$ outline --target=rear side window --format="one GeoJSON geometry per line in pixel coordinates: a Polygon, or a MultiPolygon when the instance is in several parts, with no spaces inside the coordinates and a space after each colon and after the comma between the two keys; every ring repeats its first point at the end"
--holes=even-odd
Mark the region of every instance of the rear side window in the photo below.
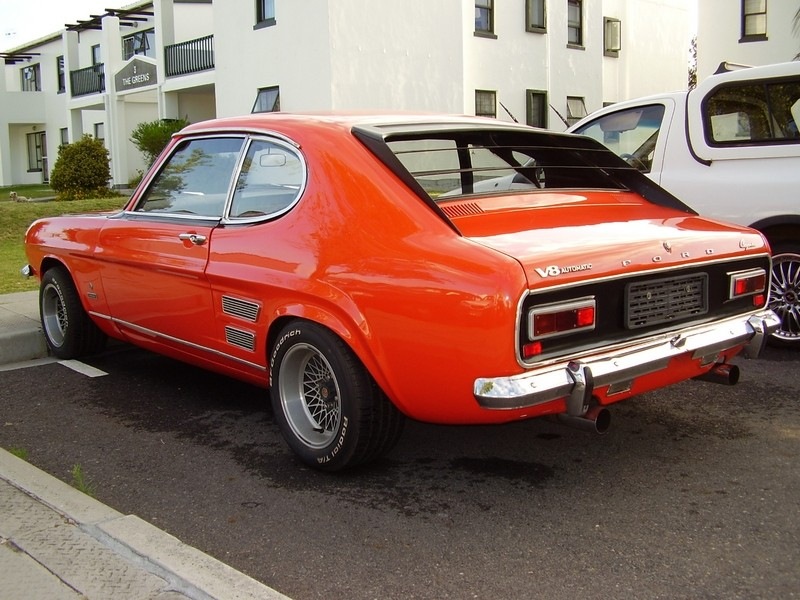
{"type": "Polygon", "coordinates": [[[305,171],[304,164],[295,150],[287,146],[272,141],[256,139],[252,141],[248,149],[237,180],[230,212],[230,219],[245,219],[279,215],[290,209],[301,194],[305,181],[305,171]]]}
{"type": "Polygon", "coordinates": [[[798,127],[800,120],[800,81],[757,83],[750,82],[738,85],[730,85],[719,88],[706,99],[703,106],[703,116],[707,142],[713,146],[748,145],[761,145],[791,142],[800,142],[798,127]]]}

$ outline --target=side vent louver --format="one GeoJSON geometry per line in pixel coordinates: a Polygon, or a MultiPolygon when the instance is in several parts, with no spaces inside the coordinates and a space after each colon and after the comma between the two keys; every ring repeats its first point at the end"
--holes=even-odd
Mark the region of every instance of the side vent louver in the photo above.
{"type": "Polygon", "coordinates": [[[241,330],[226,325],[225,332],[226,340],[228,344],[250,351],[254,351],[255,347],[255,336],[253,333],[241,330]]]}
{"type": "Polygon", "coordinates": [[[260,306],[254,302],[239,299],[228,296],[222,296],[222,309],[225,314],[243,319],[252,322],[256,322],[258,318],[260,310],[260,306]]]}

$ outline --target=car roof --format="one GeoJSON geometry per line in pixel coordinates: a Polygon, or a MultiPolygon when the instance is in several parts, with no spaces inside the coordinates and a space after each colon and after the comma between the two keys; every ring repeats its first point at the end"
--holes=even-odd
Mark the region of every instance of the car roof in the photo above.
{"type": "Polygon", "coordinates": [[[412,131],[436,128],[449,129],[460,127],[531,129],[527,126],[490,118],[451,114],[413,113],[296,113],[275,112],[271,113],[257,113],[239,116],[218,118],[189,125],[180,132],[185,134],[209,131],[234,130],[269,130],[277,126],[328,127],[334,126],[349,130],[356,127],[378,131],[387,129],[412,131]]]}

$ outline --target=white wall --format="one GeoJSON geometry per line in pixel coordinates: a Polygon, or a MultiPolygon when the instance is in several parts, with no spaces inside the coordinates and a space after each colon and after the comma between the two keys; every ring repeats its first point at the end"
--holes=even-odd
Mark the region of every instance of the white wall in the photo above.
{"type": "Polygon", "coordinates": [[[720,63],[724,61],[755,66],[791,61],[800,51],[800,38],[793,30],[793,19],[800,6],[798,2],[791,0],[767,0],[767,40],[761,41],[741,42],[741,2],[729,0],[699,0],[698,5],[698,80],[704,79],[716,71],[720,63]]]}
{"type": "MultiPolygon", "coordinates": [[[[690,5],[695,0],[604,0],[600,26],[598,30],[602,42],[602,17],[611,17],[620,19],[622,23],[622,47],[618,58],[604,57],[603,102],[615,102],[658,93],[688,89],[688,59],[692,34],[690,5]]],[[[593,104],[590,110],[594,110],[602,106],[593,104]]]]}
{"type": "Polygon", "coordinates": [[[231,10],[230,6],[221,2],[214,2],[214,19],[217,116],[222,117],[249,113],[253,107],[258,89],[278,85],[281,89],[281,108],[286,111],[330,110],[332,102],[330,55],[331,46],[328,28],[328,0],[306,0],[302,2],[276,2],[276,17],[277,25],[254,30],[255,15],[252,3],[247,4],[247,10],[231,10]]]}
{"type": "Polygon", "coordinates": [[[462,23],[460,2],[433,2],[429,0],[381,0],[380,11],[375,11],[375,0],[334,0],[329,3],[329,32],[331,43],[331,65],[332,109],[355,110],[401,110],[462,112],[462,82],[463,58],[461,51],[462,23]]]}

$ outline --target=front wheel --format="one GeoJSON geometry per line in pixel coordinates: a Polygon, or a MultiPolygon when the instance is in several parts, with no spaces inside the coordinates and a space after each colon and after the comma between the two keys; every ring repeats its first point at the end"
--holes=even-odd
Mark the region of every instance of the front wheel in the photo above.
{"type": "Polygon", "coordinates": [[[82,305],[74,284],[68,272],[62,267],[51,267],[42,276],[39,295],[40,317],[47,344],[52,354],[61,359],[72,359],[101,350],[105,346],[106,337],[91,320],[82,305]]]}
{"type": "Polygon", "coordinates": [[[273,410],[282,433],[292,450],[308,465],[323,470],[334,471],[364,463],[385,453],[397,442],[405,419],[383,393],[358,359],[343,341],[327,329],[307,321],[293,321],[281,330],[271,354],[270,367],[271,393],[273,410]]]}
{"type": "Polygon", "coordinates": [[[772,282],[770,292],[769,308],[775,311],[781,320],[781,327],[770,337],[770,341],[773,345],[794,347],[800,347],[800,247],[792,245],[778,245],[773,250],[772,282]]]}

